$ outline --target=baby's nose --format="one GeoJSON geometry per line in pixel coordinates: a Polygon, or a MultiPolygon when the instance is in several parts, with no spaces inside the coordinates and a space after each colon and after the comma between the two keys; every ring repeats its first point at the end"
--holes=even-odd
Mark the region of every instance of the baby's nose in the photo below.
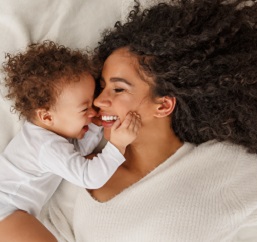
{"type": "Polygon", "coordinates": [[[88,117],[90,117],[91,118],[96,116],[97,112],[92,108],[91,107],[88,113],[88,117]]]}

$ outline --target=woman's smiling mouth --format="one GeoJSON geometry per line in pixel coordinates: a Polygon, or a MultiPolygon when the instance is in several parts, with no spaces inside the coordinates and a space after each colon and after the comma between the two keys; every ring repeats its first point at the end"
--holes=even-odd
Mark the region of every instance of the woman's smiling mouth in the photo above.
{"type": "Polygon", "coordinates": [[[118,119],[118,116],[112,115],[102,115],[101,118],[102,122],[102,126],[105,128],[108,128],[112,126],[114,122],[118,119]]]}
{"type": "Polygon", "coordinates": [[[114,121],[118,119],[118,116],[109,116],[103,115],[105,116],[101,116],[102,121],[108,122],[109,121],[114,121]]]}

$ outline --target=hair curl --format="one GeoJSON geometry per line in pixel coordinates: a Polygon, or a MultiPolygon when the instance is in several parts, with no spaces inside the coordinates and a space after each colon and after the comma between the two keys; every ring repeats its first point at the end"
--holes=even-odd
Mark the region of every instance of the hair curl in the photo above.
{"type": "Polygon", "coordinates": [[[214,139],[221,141],[229,141],[247,147],[248,151],[257,153],[257,30],[257,4],[252,2],[252,7],[242,5],[250,3],[243,0],[226,2],[218,0],[180,0],[167,3],[161,3],[143,11],[140,10],[140,6],[137,2],[129,15],[126,23],[117,22],[114,29],[105,32],[101,41],[95,51],[95,63],[101,66],[109,55],[116,49],[126,47],[137,56],[142,70],[154,79],[153,96],[175,96],[178,102],[172,115],[172,127],[177,136],[183,141],[199,144],[214,139]]]}
{"type": "Polygon", "coordinates": [[[5,96],[9,99],[14,100],[13,110],[19,112],[21,117],[22,116],[28,120],[33,120],[36,108],[44,108],[48,109],[54,106],[59,95],[62,90],[63,86],[72,82],[78,81],[82,74],[94,74],[94,71],[90,67],[90,61],[87,54],[77,50],[72,50],[62,45],[58,45],[52,41],[47,40],[42,43],[32,44],[27,47],[26,51],[12,55],[10,54],[6,54],[6,60],[3,64],[3,69],[6,75],[5,78],[5,85],[8,89],[8,94],[5,96]]]}

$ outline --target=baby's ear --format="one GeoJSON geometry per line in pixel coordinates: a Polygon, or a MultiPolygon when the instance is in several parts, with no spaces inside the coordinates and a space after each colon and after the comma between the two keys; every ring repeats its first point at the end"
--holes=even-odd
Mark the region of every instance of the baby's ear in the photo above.
{"type": "Polygon", "coordinates": [[[50,112],[44,108],[40,108],[36,110],[36,116],[37,120],[44,124],[48,126],[52,126],[53,122],[53,118],[50,112]]]}
{"type": "Polygon", "coordinates": [[[154,117],[165,117],[170,115],[173,111],[175,107],[176,103],[176,99],[175,97],[171,97],[165,96],[166,97],[161,97],[157,99],[157,106],[154,117]]]}

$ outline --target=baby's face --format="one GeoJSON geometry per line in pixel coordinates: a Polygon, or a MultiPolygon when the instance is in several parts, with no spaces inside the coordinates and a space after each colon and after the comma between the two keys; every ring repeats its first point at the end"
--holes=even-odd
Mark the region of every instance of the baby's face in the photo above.
{"type": "Polygon", "coordinates": [[[53,120],[53,125],[52,127],[54,132],[64,137],[69,138],[75,138],[79,139],[83,138],[88,129],[88,125],[93,117],[97,114],[92,108],[93,99],[95,87],[95,82],[93,77],[88,74],[80,77],[80,81],[75,82],[68,85],[64,88],[59,97],[55,106],[51,111],[53,120]]]}

